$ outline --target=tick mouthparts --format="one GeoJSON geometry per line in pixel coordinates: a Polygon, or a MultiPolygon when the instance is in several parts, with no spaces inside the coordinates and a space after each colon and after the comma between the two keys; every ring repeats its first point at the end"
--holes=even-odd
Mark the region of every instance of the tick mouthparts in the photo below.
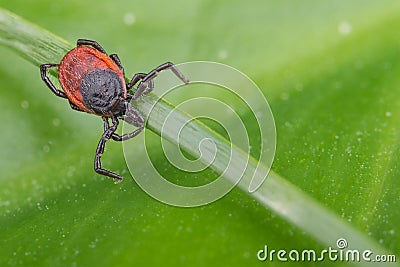
{"type": "Polygon", "coordinates": [[[145,121],[142,115],[133,107],[131,103],[127,102],[126,103],[126,109],[125,114],[122,118],[124,121],[134,126],[138,127],[142,127],[145,121]]]}

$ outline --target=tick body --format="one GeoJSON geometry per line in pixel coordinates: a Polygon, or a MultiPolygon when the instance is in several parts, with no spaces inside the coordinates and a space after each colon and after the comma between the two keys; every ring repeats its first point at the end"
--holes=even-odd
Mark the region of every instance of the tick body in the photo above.
{"type": "Polygon", "coordinates": [[[109,117],[116,115],[122,115],[124,109],[120,105],[127,96],[127,91],[124,76],[123,69],[118,66],[110,57],[92,47],[81,45],[72,50],[65,55],[60,64],[58,74],[60,83],[68,99],[79,109],[87,112],[109,117]]]}
{"type": "Polygon", "coordinates": [[[97,173],[116,179],[115,183],[121,182],[123,178],[118,174],[101,167],[101,157],[104,152],[106,142],[110,139],[117,141],[123,141],[133,137],[140,133],[143,129],[144,125],[144,120],[141,114],[130,104],[130,100],[134,100],[144,96],[153,90],[154,86],[153,80],[161,70],[171,69],[175,75],[185,83],[189,82],[171,62],[164,63],[148,73],[138,73],[133,76],[129,83],[125,82],[124,70],[117,55],[113,54],[108,56],[104,49],[97,42],[80,38],[77,42],[77,47],[68,52],[63,58],[59,64],[44,64],[40,66],[41,74],[42,79],[55,95],[59,97],[68,99],[72,109],[97,115],[102,117],[104,125],[104,132],[97,146],[94,164],[94,168],[97,173]],[[137,127],[135,131],[121,136],[115,133],[117,129],[120,119],[124,120],[137,127]],[[58,68],[58,79],[61,86],[62,90],[57,89],[47,75],[47,68],[58,68]],[[109,119],[113,123],[110,125],[109,119]]]}

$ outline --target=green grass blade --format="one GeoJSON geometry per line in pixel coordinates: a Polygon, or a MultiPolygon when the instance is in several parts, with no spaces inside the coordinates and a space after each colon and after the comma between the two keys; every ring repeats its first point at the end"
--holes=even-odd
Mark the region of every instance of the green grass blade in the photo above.
{"type": "MultiPolygon", "coordinates": [[[[344,238],[349,241],[348,249],[370,250],[380,254],[391,254],[373,240],[354,228],[338,216],[307,195],[301,190],[274,172],[270,171],[267,179],[258,190],[250,195],[256,199],[266,207],[274,210],[277,214],[312,236],[322,244],[336,248],[336,241],[340,238],[344,238]]],[[[163,123],[167,116],[175,107],[153,95],[140,100],[137,104],[137,108],[144,114],[148,114],[153,108],[159,112],[151,113],[148,122],[148,128],[159,134],[163,123]]],[[[190,135],[186,138],[181,138],[179,145],[195,156],[199,156],[197,145],[200,140],[210,138],[220,146],[226,146],[226,141],[216,133],[212,132],[200,122],[193,120],[185,126],[191,129],[190,135]]],[[[244,177],[237,185],[247,194],[252,175],[245,175],[254,173],[257,167],[257,163],[251,156],[244,177]]],[[[230,156],[229,149],[224,149],[220,157],[216,157],[211,167],[214,170],[219,173],[223,172],[223,167],[230,156]]],[[[174,127],[181,128],[183,124],[189,120],[185,114],[176,112],[171,123],[174,127]]],[[[248,160],[247,155],[238,150],[231,159],[233,165],[241,165],[248,160]]],[[[168,131],[163,133],[163,137],[172,142],[176,139],[173,135],[169,136],[168,131]]],[[[229,176],[229,172],[224,178],[235,183],[236,176],[229,176]]],[[[268,168],[264,168],[265,176],[268,172],[268,168]]],[[[354,263],[363,267],[365,263],[354,263]]],[[[210,147],[205,149],[213,149],[210,147]]]]}
{"type": "Polygon", "coordinates": [[[59,37],[39,27],[0,7],[0,43],[10,48],[29,61],[37,66],[44,63],[51,62],[59,62],[64,54],[73,46],[66,41],[59,37]]]}
{"type": "MultiPolygon", "coordinates": [[[[334,247],[337,239],[343,237],[349,240],[350,248],[365,249],[371,250],[375,253],[388,253],[379,244],[354,228],[331,211],[308,196],[301,190],[271,170],[265,183],[255,192],[249,195],[258,200],[263,206],[271,209],[286,220],[315,238],[322,244],[334,247]]],[[[0,44],[7,46],[35,65],[51,62],[59,62],[62,57],[73,45],[67,42],[51,33],[36,26],[3,9],[0,9],[0,44]]],[[[146,115],[157,101],[158,111],[149,118],[148,129],[160,134],[162,124],[165,117],[174,107],[165,101],[159,99],[154,93],[135,104],[137,108],[146,115]]],[[[222,146],[228,146],[225,140],[217,134],[210,131],[200,122],[193,120],[190,125],[193,130],[188,137],[179,144],[195,157],[198,153],[197,144],[189,140],[200,140],[209,137],[222,146]]],[[[183,113],[175,113],[174,125],[178,126],[187,121],[187,115],[183,113]]],[[[246,160],[247,156],[236,148],[233,159],[239,164],[246,160]]],[[[247,193],[251,177],[245,176],[239,184],[240,188],[247,193]]],[[[221,172],[220,160],[225,161],[228,154],[213,163],[211,167],[217,172],[221,172]]],[[[257,162],[251,157],[246,172],[252,173],[256,168],[257,162]]],[[[230,180],[234,179],[228,173],[224,178],[230,180]]],[[[164,137],[172,141],[176,140],[166,134],[164,137]]],[[[226,147],[226,151],[230,151],[230,147],[226,147]]]]}

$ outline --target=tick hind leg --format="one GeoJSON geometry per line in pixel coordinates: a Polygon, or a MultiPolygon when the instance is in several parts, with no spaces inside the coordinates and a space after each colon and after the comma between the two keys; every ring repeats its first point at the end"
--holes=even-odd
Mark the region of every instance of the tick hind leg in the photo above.
{"type": "MultiPolygon", "coordinates": [[[[53,83],[51,81],[47,75],[47,69],[52,68],[58,67],[60,65],[58,64],[42,64],[40,67],[41,73],[41,77],[42,79],[45,83],[51,90],[56,96],[63,98],[67,98],[67,97],[63,91],[57,89],[53,83]]],[[[84,110],[82,110],[77,106],[70,101],[69,100],[70,107],[74,110],[83,112],[82,111],[84,110]]]]}
{"type": "Polygon", "coordinates": [[[77,40],[77,44],[78,46],[82,45],[86,45],[94,47],[96,49],[102,53],[107,54],[103,47],[96,42],[96,41],[84,39],[79,39],[77,40]]]}
{"type": "Polygon", "coordinates": [[[63,98],[67,98],[64,92],[60,90],[58,90],[47,75],[47,70],[50,68],[55,68],[59,66],[59,64],[42,64],[41,66],[40,64],[41,78],[54,94],[59,97],[63,98]]]}
{"type": "Polygon", "coordinates": [[[120,69],[125,76],[125,74],[124,69],[122,65],[121,61],[118,55],[116,54],[111,54],[109,57],[113,60],[120,69]]]}

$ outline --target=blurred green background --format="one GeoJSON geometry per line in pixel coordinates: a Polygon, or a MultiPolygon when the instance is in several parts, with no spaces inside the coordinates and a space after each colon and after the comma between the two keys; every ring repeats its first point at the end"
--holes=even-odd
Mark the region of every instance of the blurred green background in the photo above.
{"type": "MultiPolygon", "coordinates": [[[[146,72],[166,61],[178,62],[205,60],[221,62],[239,69],[255,81],[269,101],[275,117],[278,137],[276,158],[272,169],[393,254],[398,254],[400,245],[399,179],[400,59],[400,2],[393,0],[371,1],[358,0],[346,1],[256,1],[103,1],[3,1],[1,6],[73,43],[79,38],[95,39],[110,53],[118,53],[128,77],[137,72],[146,72]]],[[[0,98],[2,129],[0,133],[0,266],[252,266],[258,265],[281,266],[281,262],[258,262],[256,252],[267,244],[272,249],[325,249],[309,235],[262,206],[237,188],[219,201],[205,207],[185,209],[167,206],[149,197],[129,178],[117,186],[92,171],[94,150],[102,131],[102,121],[97,117],[71,111],[67,102],[53,96],[40,79],[39,69],[6,48],[0,46],[0,98]]],[[[120,144],[109,143],[104,165],[129,177],[120,144]]],[[[301,266],[331,266],[327,263],[292,263],[301,266]]]]}

